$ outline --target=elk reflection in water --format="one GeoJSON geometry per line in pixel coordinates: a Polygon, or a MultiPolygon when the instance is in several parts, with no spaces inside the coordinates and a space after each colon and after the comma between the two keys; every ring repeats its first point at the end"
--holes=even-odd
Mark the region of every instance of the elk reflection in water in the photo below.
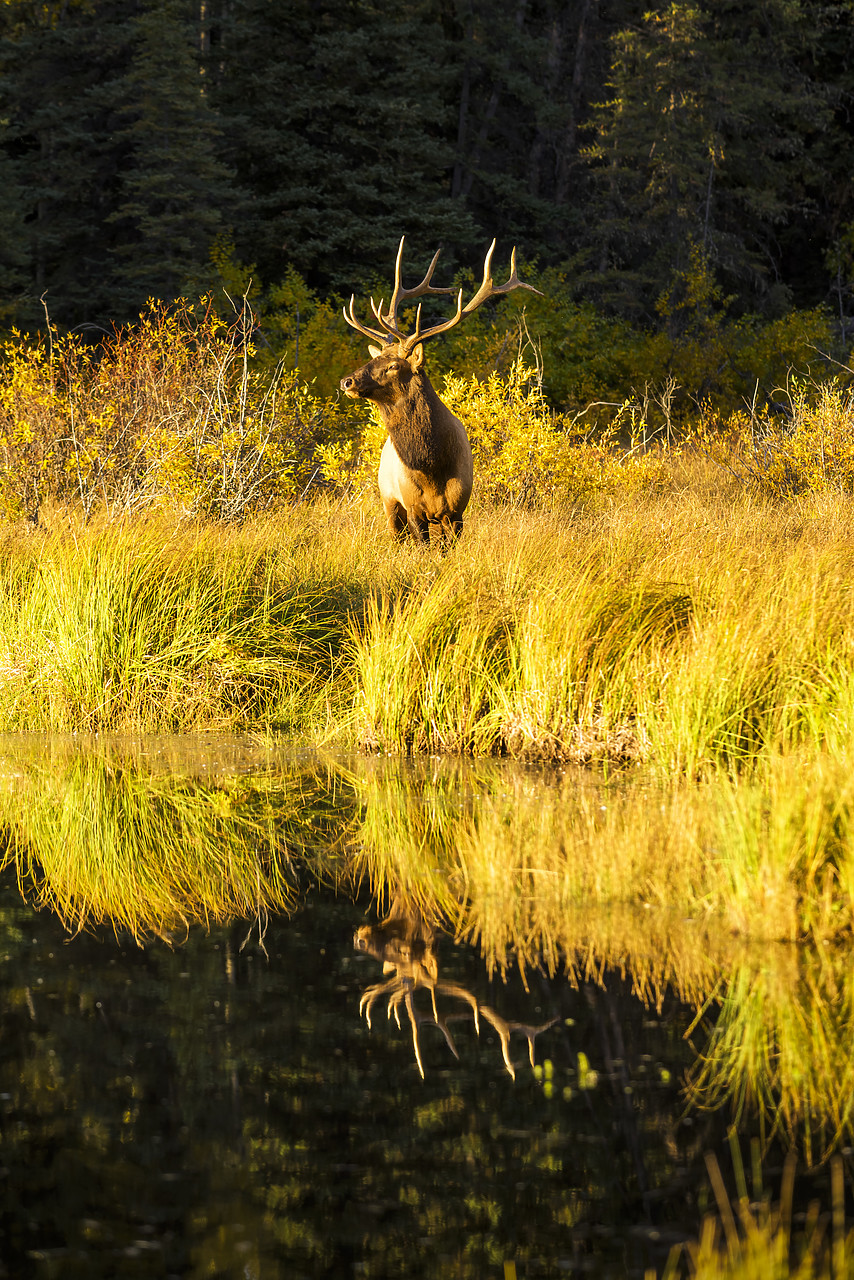
{"type": "Polygon", "coordinates": [[[371,1013],[377,1001],[386,995],[388,1018],[393,1015],[400,1030],[400,1005],[405,1008],[411,1029],[415,1058],[421,1077],[425,1075],[419,1038],[420,1026],[431,1025],[438,1027],[454,1056],[460,1058],[448,1023],[472,1018],[475,1030],[479,1036],[481,1018],[490,1024],[498,1034],[507,1073],[515,1080],[515,1068],[510,1055],[510,1034],[519,1031],[528,1041],[530,1064],[534,1066],[536,1037],[559,1021],[557,1017],[537,1026],[506,1020],[489,1006],[478,1001],[474,994],[459,983],[439,980],[438,961],[434,950],[435,930],[421,914],[393,904],[387,917],[381,924],[361,926],[354,935],[354,949],[381,961],[388,980],[368,987],[360,1000],[360,1014],[364,1013],[369,1030],[371,1026],[371,1013]],[[423,988],[430,993],[430,1008],[427,1012],[416,1009],[414,993],[423,988]],[[440,1012],[437,997],[448,997],[467,1006],[467,1010],[452,1006],[448,1012],[440,1012]]]}

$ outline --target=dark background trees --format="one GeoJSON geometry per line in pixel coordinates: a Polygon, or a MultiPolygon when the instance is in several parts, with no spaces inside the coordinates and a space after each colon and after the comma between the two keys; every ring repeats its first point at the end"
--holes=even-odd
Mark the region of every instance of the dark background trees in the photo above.
{"type": "Polygon", "coordinates": [[[546,268],[563,267],[575,297],[630,321],[675,332],[693,324],[699,308],[775,317],[794,307],[829,302],[845,327],[854,266],[853,0],[710,0],[652,5],[648,0],[331,0],[321,7],[301,0],[8,0],[0,9],[0,320],[37,325],[45,291],[53,320],[64,325],[106,326],[133,316],[149,297],[167,298],[213,286],[226,258],[269,290],[295,270],[321,296],[385,274],[402,231],[408,234],[413,272],[442,244],[446,269],[475,261],[493,236],[546,268]]]}

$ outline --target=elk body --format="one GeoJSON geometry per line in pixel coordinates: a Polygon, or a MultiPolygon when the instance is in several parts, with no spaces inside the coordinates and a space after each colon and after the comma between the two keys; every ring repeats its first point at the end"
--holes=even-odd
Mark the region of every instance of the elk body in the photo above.
{"type": "Polygon", "coordinates": [[[408,290],[401,285],[402,237],[396,261],[394,289],[388,311],[370,299],[371,309],[379,329],[365,327],[356,317],[354,296],[344,314],[347,323],[382,346],[369,345],[372,360],[341,381],[341,390],[350,397],[368,399],[376,404],[388,434],[382,450],[378,476],[379,488],[390,532],[399,538],[411,534],[419,543],[429,542],[431,525],[439,528],[446,543],[458,537],[463,529],[463,515],[472,491],[473,471],[471,448],[463,424],[438,397],[424,370],[424,342],[451,329],[489,298],[521,288],[539,292],[517,278],[514,248],[511,258],[511,276],[503,286],[495,287],[490,271],[495,240],[485,257],[483,282],[471,301],[463,307],[463,292],[459,291],[455,316],[422,331],[420,302],[413,332],[407,336],[400,330],[397,312],[401,303],[430,294],[452,294],[454,289],[433,287],[431,280],[440,252],[435,254],[423,282],[408,290]]]}

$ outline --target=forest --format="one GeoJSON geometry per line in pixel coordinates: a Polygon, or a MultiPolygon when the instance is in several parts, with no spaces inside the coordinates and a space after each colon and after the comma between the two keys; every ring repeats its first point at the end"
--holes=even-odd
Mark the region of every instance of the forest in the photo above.
{"type": "Polygon", "coordinates": [[[553,402],[563,406],[616,389],[559,373],[580,344],[598,350],[646,342],[647,353],[620,368],[624,384],[674,373],[674,345],[698,343],[708,367],[675,368],[696,399],[720,390],[721,372],[762,332],[780,358],[772,369],[753,352],[728,393],[738,402],[758,378],[766,392],[807,350],[847,363],[854,283],[854,6],[850,0],[709,0],[653,4],[646,0],[332,0],[320,6],[301,0],[7,0],[0,9],[0,322],[30,332],[49,323],[92,339],[138,317],[148,301],[250,292],[267,342],[279,354],[290,341],[294,365],[320,353],[298,350],[299,323],[323,306],[387,278],[401,234],[407,234],[408,270],[422,269],[440,245],[444,272],[478,271],[493,235],[503,259],[514,245],[549,302],[541,311],[553,402]]]}

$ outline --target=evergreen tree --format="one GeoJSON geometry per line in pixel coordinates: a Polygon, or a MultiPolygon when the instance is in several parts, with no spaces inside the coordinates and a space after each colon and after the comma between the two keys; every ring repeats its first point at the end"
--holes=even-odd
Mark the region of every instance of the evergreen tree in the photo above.
{"type": "Polygon", "coordinates": [[[240,256],[257,263],[263,281],[279,280],[291,265],[317,285],[346,287],[389,261],[403,232],[429,256],[438,243],[469,244],[475,231],[464,207],[449,195],[454,153],[448,139],[450,85],[455,74],[442,30],[429,3],[393,4],[385,0],[334,0],[320,11],[306,0],[284,6],[265,0],[234,0],[225,29],[215,98],[240,186],[250,196],[241,209],[235,240],[240,256]]]}
{"type": "Polygon", "coordinates": [[[121,0],[95,7],[77,0],[65,0],[36,7],[13,0],[0,11],[0,99],[2,103],[4,188],[3,209],[9,232],[4,251],[9,266],[3,285],[6,310],[17,293],[16,319],[24,323],[42,323],[41,295],[46,292],[53,319],[79,323],[96,312],[105,292],[108,271],[103,242],[103,211],[118,160],[109,111],[99,97],[101,83],[115,70],[115,34],[123,16],[121,0]]]}
{"type": "Polygon", "coordinates": [[[854,0],[669,0],[648,14],[648,0],[334,0],[322,6],[295,0],[44,0],[6,0],[0,12],[0,318],[41,325],[43,292],[57,323],[102,325],[132,316],[147,297],[199,291],[207,284],[212,245],[231,243],[264,284],[276,284],[295,267],[315,290],[343,289],[386,272],[402,232],[408,235],[407,274],[417,271],[441,243],[444,267],[473,264],[493,235],[546,265],[571,261],[578,291],[637,319],[684,328],[693,312],[725,294],[744,310],[780,311],[790,300],[818,302],[833,289],[844,324],[854,282],[854,198],[849,177],[854,157],[854,0]]]}
{"type": "Polygon", "coordinates": [[[111,86],[112,99],[124,126],[120,133],[126,149],[118,179],[117,203],[107,220],[117,232],[113,252],[117,302],[126,310],[141,306],[148,297],[171,298],[187,290],[203,289],[212,245],[224,228],[232,197],[230,175],[217,155],[217,125],[209,104],[199,64],[201,33],[184,0],[143,0],[129,24],[130,59],[127,74],[111,86]]]}
{"type": "Polygon", "coordinates": [[[788,299],[780,284],[779,234],[805,207],[809,178],[808,139],[826,120],[825,106],[797,62],[810,29],[800,0],[772,0],[764,6],[738,6],[727,0],[708,0],[704,5],[673,3],[613,37],[608,99],[595,113],[596,141],[589,154],[595,163],[598,188],[597,215],[591,222],[589,261],[600,297],[628,313],[651,321],[662,310],[673,320],[680,312],[679,293],[688,294],[707,263],[728,291],[738,295],[743,306],[776,310],[788,299]]]}

